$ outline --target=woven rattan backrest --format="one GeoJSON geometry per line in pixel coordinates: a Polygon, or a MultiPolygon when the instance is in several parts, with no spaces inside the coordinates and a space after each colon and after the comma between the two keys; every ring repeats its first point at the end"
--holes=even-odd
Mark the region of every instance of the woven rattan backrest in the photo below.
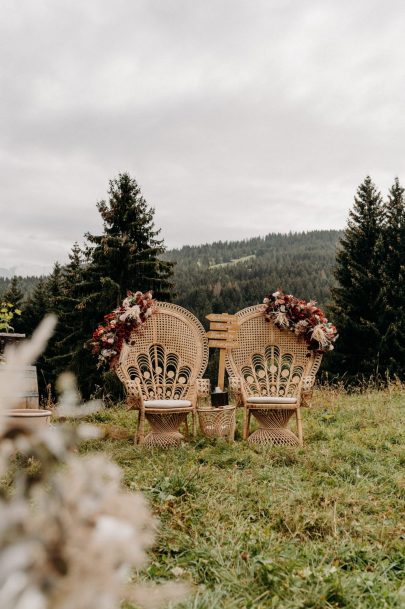
{"type": "Polygon", "coordinates": [[[168,303],[158,302],[158,311],[150,317],[140,332],[133,332],[129,344],[123,347],[116,370],[117,374],[125,386],[129,381],[140,380],[143,395],[145,399],[177,399],[190,397],[190,389],[194,387],[194,381],[204,374],[208,360],[208,341],[203,327],[196,317],[180,306],[168,303]]]}
{"type": "Polygon", "coordinates": [[[236,314],[239,325],[237,342],[239,346],[227,352],[226,365],[229,376],[241,376],[247,396],[297,396],[304,385],[313,381],[321,360],[322,356],[308,351],[307,344],[303,338],[297,336],[289,330],[280,330],[272,322],[266,321],[263,312],[259,311],[257,306],[245,308],[236,314]]]}

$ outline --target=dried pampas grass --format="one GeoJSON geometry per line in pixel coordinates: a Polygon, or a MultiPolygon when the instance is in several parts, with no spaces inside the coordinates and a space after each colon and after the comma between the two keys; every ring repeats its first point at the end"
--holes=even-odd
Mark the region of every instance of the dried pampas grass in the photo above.
{"type": "MultiPolygon", "coordinates": [[[[88,424],[73,426],[63,424],[35,429],[13,428],[4,415],[5,410],[13,407],[18,401],[17,394],[23,378],[20,368],[34,362],[45,347],[57,320],[52,315],[43,321],[31,340],[6,350],[7,374],[0,375],[0,474],[9,476],[13,493],[0,499],[0,609],[118,609],[123,599],[131,600],[142,606],[152,609],[168,602],[183,600],[186,590],[185,586],[177,583],[148,587],[131,581],[133,571],[146,565],[148,549],[153,542],[156,524],[142,495],[128,492],[122,485],[121,472],[118,466],[103,455],[78,456],[75,447],[81,438],[95,437],[100,431],[88,424]],[[36,476],[28,476],[24,469],[10,468],[11,461],[17,453],[36,462],[36,476]]],[[[72,375],[66,374],[60,380],[61,400],[56,412],[64,417],[89,415],[101,407],[100,403],[78,404],[79,395],[72,375]]]]}

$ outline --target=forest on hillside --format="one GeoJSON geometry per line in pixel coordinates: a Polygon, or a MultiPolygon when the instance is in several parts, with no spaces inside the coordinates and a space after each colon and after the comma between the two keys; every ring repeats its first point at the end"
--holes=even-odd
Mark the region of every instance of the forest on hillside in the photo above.
{"type": "Polygon", "coordinates": [[[165,259],[175,263],[173,280],[175,292],[175,302],[191,310],[203,321],[205,315],[211,312],[226,312],[233,313],[244,307],[261,302],[263,297],[279,288],[306,300],[315,299],[327,310],[330,297],[330,290],[334,284],[333,269],[335,262],[337,244],[343,233],[333,230],[283,234],[273,234],[241,241],[219,242],[198,246],[187,246],[166,252],[165,259]]]}
{"type": "MultiPolygon", "coordinates": [[[[337,244],[342,232],[330,230],[283,234],[274,234],[238,241],[228,241],[196,246],[187,246],[167,251],[163,258],[175,263],[173,280],[174,288],[173,301],[191,310],[202,320],[209,312],[234,312],[246,306],[260,302],[266,294],[279,288],[308,300],[313,297],[327,310],[331,287],[334,283],[332,270],[335,262],[337,244]]],[[[33,291],[39,280],[39,277],[18,277],[18,282],[26,300],[33,291]]],[[[5,294],[10,285],[11,278],[0,277],[0,296],[5,294]]],[[[135,289],[139,286],[128,286],[129,289],[135,289]]],[[[145,291],[149,286],[141,286],[145,291]]]]}

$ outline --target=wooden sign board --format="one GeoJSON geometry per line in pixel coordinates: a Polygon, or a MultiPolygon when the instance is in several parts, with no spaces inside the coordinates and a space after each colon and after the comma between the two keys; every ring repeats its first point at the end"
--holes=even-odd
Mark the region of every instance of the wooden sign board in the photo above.
{"type": "Polygon", "coordinates": [[[214,339],[227,340],[231,339],[236,338],[237,334],[237,330],[231,330],[229,331],[228,332],[226,328],[225,331],[211,331],[211,330],[207,332],[207,337],[210,339],[214,339]]]}
{"type": "Polygon", "coordinates": [[[209,321],[216,322],[226,321],[235,319],[235,315],[227,314],[228,313],[224,313],[220,314],[208,314],[206,317],[209,321]]]}
{"type": "Polygon", "coordinates": [[[230,330],[237,330],[239,325],[235,322],[231,320],[225,320],[221,322],[211,322],[210,325],[210,330],[217,331],[215,330],[220,330],[224,331],[229,329],[230,330]]]}
{"type": "Polygon", "coordinates": [[[210,314],[205,317],[210,321],[210,329],[207,333],[210,348],[215,348],[220,350],[219,358],[218,385],[222,391],[224,389],[226,349],[238,348],[237,336],[238,330],[237,316],[225,313],[222,314],[210,314]]]}
{"type": "Polygon", "coordinates": [[[233,342],[222,340],[224,341],[216,340],[210,340],[209,343],[209,348],[230,349],[239,347],[237,342],[233,342]]]}

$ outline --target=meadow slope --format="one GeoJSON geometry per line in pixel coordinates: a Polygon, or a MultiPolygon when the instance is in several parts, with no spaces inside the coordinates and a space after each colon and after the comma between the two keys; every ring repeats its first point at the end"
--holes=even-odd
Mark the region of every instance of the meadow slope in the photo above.
{"type": "Polygon", "coordinates": [[[316,394],[313,408],[304,412],[305,448],[252,448],[239,440],[232,445],[199,437],[178,450],[150,451],[134,446],[132,439],[118,436],[133,435],[135,428],[135,414],[120,407],[104,410],[90,419],[107,429],[107,439],[85,442],[81,451],[97,450],[106,452],[123,468],[124,483],[130,488],[144,491],[160,523],[156,544],[150,554],[150,566],[138,577],[166,580],[178,578],[192,583],[192,594],[181,607],[189,609],[254,609],[266,608],[289,609],[323,609],[327,608],[370,609],[399,608],[405,601],[404,465],[405,461],[403,423],[405,395],[402,390],[350,395],[323,389],[316,394]]]}

